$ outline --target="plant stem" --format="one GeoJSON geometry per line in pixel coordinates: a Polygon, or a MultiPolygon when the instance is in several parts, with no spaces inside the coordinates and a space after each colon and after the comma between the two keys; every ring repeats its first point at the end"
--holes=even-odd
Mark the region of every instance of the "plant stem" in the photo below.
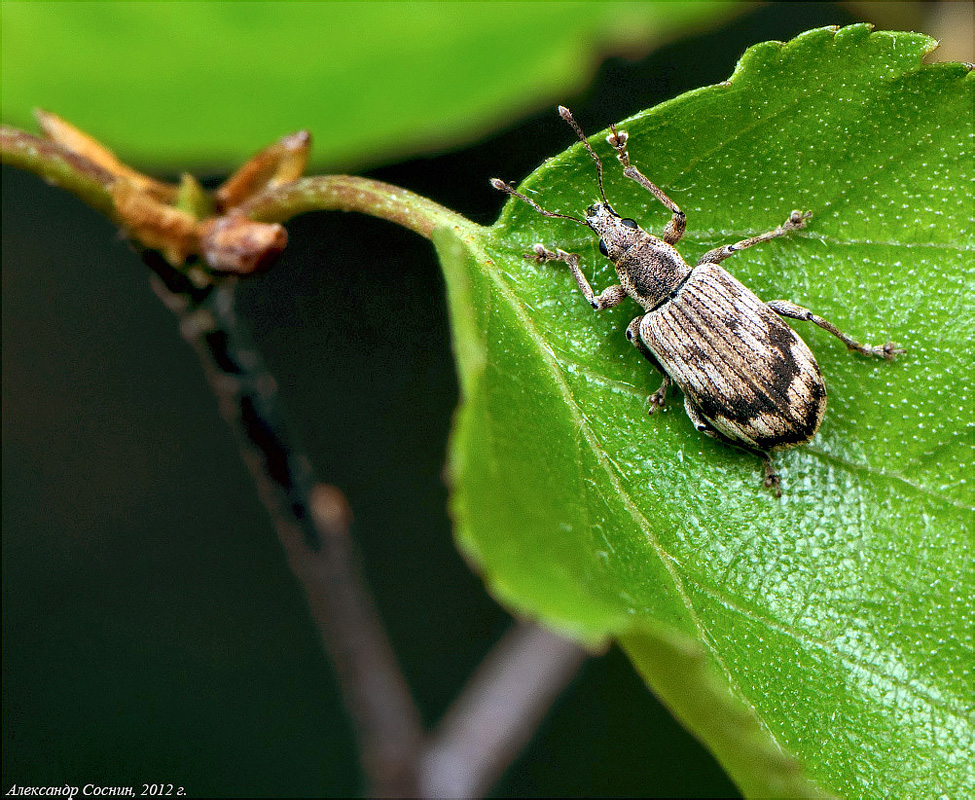
{"type": "MultiPolygon", "coordinates": [[[[239,449],[285,550],[291,570],[302,585],[322,642],[333,661],[359,744],[362,763],[371,796],[410,796],[416,794],[415,774],[423,732],[420,717],[359,570],[349,529],[352,514],[339,490],[317,483],[308,460],[296,447],[277,411],[276,384],[235,313],[232,285],[225,284],[194,300],[168,289],[160,279],[153,286],[166,305],[180,317],[180,332],[197,354],[223,416],[236,434],[239,449]]],[[[155,253],[144,254],[151,267],[155,253]]]]}
{"type": "Polygon", "coordinates": [[[420,789],[422,797],[479,797],[484,795],[524,748],[554,701],[574,677],[588,656],[580,646],[528,622],[520,622],[515,625],[486,657],[443,719],[423,755],[420,773],[420,789]]]}
{"type": "Polygon", "coordinates": [[[79,197],[87,204],[105,214],[114,221],[118,222],[109,188],[116,179],[110,172],[67,150],[53,141],[2,124],[0,128],[0,158],[3,162],[37,174],[47,182],[71,192],[79,197]]]}
{"type": "Polygon", "coordinates": [[[234,209],[256,221],[267,222],[282,222],[298,214],[310,211],[331,210],[356,211],[384,219],[407,228],[429,239],[436,228],[448,226],[473,232],[478,226],[460,215],[426,198],[404,189],[382,182],[355,176],[331,175],[308,177],[262,192],[234,209]]]}

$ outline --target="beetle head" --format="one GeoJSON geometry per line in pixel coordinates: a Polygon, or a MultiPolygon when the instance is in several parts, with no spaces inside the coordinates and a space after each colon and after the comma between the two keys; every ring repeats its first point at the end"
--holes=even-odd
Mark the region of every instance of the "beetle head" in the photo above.
{"type": "Polygon", "coordinates": [[[620,217],[608,203],[595,203],[586,209],[585,222],[599,237],[599,249],[602,254],[615,262],[634,244],[644,235],[638,225],[633,219],[620,217]]]}

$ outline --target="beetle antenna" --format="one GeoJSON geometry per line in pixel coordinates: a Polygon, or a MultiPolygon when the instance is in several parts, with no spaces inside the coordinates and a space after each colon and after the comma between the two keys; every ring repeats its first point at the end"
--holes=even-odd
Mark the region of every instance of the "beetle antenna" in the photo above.
{"type": "Polygon", "coordinates": [[[598,186],[601,197],[606,206],[612,210],[612,206],[605,194],[603,182],[603,169],[601,161],[590,145],[586,136],[568,108],[560,105],[558,108],[558,113],[573,129],[596,164],[598,186]]]}
{"type": "Polygon", "coordinates": [[[492,178],[490,181],[493,187],[513,197],[515,197],[525,202],[538,212],[546,217],[567,219],[589,226],[585,221],[577,217],[544,209],[533,200],[515,190],[512,186],[497,178],[492,178]]]}

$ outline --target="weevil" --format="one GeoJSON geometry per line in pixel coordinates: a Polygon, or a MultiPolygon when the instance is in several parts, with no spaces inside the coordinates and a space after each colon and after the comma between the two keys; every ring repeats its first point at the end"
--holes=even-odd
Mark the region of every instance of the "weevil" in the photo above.
{"type": "Polygon", "coordinates": [[[620,282],[596,294],[580,267],[580,256],[558,248],[552,251],[539,242],[526,257],[539,262],[564,261],[587,302],[597,311],[617,306],[629,296],[644,309],[626,328],[626,338],[664,376],[661,385],[649,398],[649,414],[663,407],[672,382],[683,392],[685,411],[697,430],[730,445],[753,453],[763,461],[764,483],[776,496],[781,496],[781,479],[772,466],[771,453],[807,443],[819,429],[826,407],[826,388],[820,368],[806,344],[780,317],[811,322],[842,340],[851,351],[889,361],[905,351],[892,342],[879,346],[861,344],[812,311],[785,300],[763,301],[719,264],[737,252],[805,227],[812,213],[793,210],[783,224],[774,229],[706,252],[692,269],[674,247],[684,234],[687,219],[677,204],[629,162],[626,132],[611,126],[607,142],[614,149],[624,175],[648,191],[673,214],[660,238],[643,230],[634,219],[620,217],[605,195],[602,163],[568,108],[559,106],[559,115],[570,125],[595,163],[600,200],[586,209],[584,218],[550,211],[499,179],[491,179],[493,187],[523,201],[545,217],[571,220],[589,227],[599,238],[599,250],[614,266],[620,282]]]}

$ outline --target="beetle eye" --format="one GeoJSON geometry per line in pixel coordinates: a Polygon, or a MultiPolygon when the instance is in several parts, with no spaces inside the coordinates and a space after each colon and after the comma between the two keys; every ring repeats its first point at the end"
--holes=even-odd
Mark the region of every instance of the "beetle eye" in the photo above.
{"type": "Polygon", "coordinates": [[[609,254],[605,242],[600,238],[598,246],[600,253],[608,258],[609,254]]]}
{"type": "Polygon", "coordinates": [[[639,227],[636,221],[630,218],[623,218],[620,222],[626,227],[634,229],[639,227]]]}

